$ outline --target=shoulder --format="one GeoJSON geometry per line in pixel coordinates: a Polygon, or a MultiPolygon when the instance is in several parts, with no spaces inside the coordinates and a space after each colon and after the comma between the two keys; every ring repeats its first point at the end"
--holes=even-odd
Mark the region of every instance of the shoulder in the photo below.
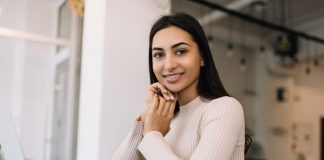
{"type": "Polygon", "coordinates": [[[242,106],[239,101],[232,97],[225,96],[223,97],[219,97],[221,98],[214,99],[208,102],[207,101],[206,107],[209,109],[216,109],[225,108],[229,110],[233,109],[236,110],[242,110],[242,106]]]}
{"type": "Polygon", "coordinates": [[[207,102],[204,111],[204,117],[207,118],[215,118],[220,117],[227,118],[231,118],[235,117],[240,119],[244,118],[243,108],[239,101],[232,97],[224,96],[207,102]]]}

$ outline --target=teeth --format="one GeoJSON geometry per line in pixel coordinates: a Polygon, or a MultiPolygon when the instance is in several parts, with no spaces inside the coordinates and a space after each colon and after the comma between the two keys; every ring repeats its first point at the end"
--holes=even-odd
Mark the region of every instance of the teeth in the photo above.
{"type": "Polygon", "coordinates": [[[183,74],[181,73],[176,74],[164,75],[164,77],[166,77],[179,76],[183,74]]]}
{"type": "Polygon", "coordinates": [[[177,74],[173,75],[168,75],[167,77],[171,78],[175,78],[179,76],[180,76],[180,74],[177,74]]]}
{"type": "Polygon", "coordinates": [[[167,75],[166,77],[171,77],[180,76],[180,74],[175,74],[171,75],[167,75]]]}

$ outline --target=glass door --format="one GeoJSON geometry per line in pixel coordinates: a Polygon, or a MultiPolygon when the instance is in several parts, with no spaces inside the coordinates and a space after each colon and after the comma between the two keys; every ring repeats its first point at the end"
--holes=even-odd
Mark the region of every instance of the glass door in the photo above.
{"type": "Polygon", "coordinates": [[[9,113],[5,116],[0,116],[0,131],[1,135],[7,135],[0,138],[1,149],[0,153],[6,158],[12,153],[18,153],[17,148],[21,148],[25,159],[38,160],[66,160],[75,159],[75,144],[78,103],[79,66],[82,23],[82,18],[72,13],[65,0],[46,1],[38,0],[22,0],[10,1],[0,0],[0,74],[0,104],[1,114],[9,113]],[[7,147],[6,143],[2,142],[2,139],[10,139],[17,142],[15,147],[7,147]],[[13,129],[14,134],[2,134],[6,131],[11,129],[13,129]]]}

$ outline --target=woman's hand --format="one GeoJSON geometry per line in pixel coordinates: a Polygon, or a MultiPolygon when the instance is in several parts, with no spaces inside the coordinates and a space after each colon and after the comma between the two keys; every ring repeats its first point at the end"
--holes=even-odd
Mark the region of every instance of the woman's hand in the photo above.
{"type": "Polygon", "coordinates": [[[140,117],[140,121],[144,121],[147,113],[149,109],[152,105],[152,101],[155,94],[157,94],[161,95],[166,99],[170,99],[170,100],[174,99],[174,95],[169,91],[161,84],[159,82],[155,82],[157,83],[152,84],[147,87],[146,105],[146,106],[144,111],[142,112],[140,117]]]}
{"type": "Polygon", "coordinates": [[[175,96],[174,99],[167,100],[160,96],[156,94],[154,94],[152,104],[147,113],[144,123],[144,134],[145,134],[150,131],[156,131],[161,132],[164,137],[167,134],[170,129],[170,124],[173,118],[174,111],[177,99],[175,96]]]}

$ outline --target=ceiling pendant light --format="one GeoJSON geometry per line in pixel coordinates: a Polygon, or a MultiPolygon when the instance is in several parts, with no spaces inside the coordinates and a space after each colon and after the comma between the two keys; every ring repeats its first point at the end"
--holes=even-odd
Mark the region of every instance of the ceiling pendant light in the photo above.
{"type": "Polygon", "coordinates": [[[305,72],[308,76],[311,72],[311,69],[309,63],[311,60],[310,44],[310,43],[311,42],[307,41],[306,52],[307,56],[306,57],[306,65],[305,72]]]}
{"type": "Polygon", "coordinates": [[[239,69],[241,72],[245,72],[247,67],[246,64],[246,60],[243,56],[243,55],[245,51],[244,49],[245,45],[245,28],[244,23],[245,22],[241,21],[241,49],[240,58],[241,56],[240,61],[239,69]]]}
{"type": "Polygon", "coordinates": [[[314,59],[313,63],[314,65],[314,66],[318,67],[319,66],[319,62],[318,59],[314,59]]]}
{"type": "Polygon", "coordinates": [[[234,52],[234,47],[232,43],[229,43],[227,46],[227,56],[231,58],[232,56],[233,58],[234,52]]]}
{"type": "Polygon", "coordinates": [[[319,66],[319,62],[317,56],[318,52],[317,48],[318,50],[317,45],[318,44],[315,44],[314,48],[314,52],[315,56],[314,54],[314,59],[313,63],[315,67],[318,67],[319,66]]]}
{"type": "Polygon", "coordinates": [[[305,73],[309,75],[311,72],[311,70],[309,66],[307,66],[305,70],[305,73]]]}
{"type": "Polygon", "coordinates": [[[245,58],[241,58],[240,60],[240,64],[239,69],[241,72],[245,72],[247,67],[246,66],[246,59],[245,58]]]}

